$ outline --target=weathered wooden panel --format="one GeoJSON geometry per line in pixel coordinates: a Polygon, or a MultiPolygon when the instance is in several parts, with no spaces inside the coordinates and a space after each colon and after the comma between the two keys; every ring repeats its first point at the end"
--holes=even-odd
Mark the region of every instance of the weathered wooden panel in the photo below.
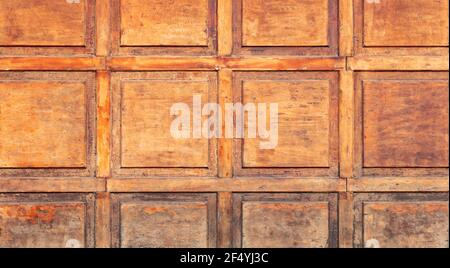
{"type": "Polygon", "coordinates": [[[203,248],[215,246],[216,226],[215,227],[216,199],[215,194],[201,194],[195,195],[143,194],[139,195],[113,195],[113,231],[114,233],[113,246],[118,247],[129,247],[133,248],[146,247],[158,248],[161,247],[176,247],[174,248],[199,247],[203,248]]]}
{"type": "Polygon", "coordinates": [[[448,55],[448,47],[449,43],[448,39],[449,23],[448,10],[449,4],[449,0],[417,0],[413,1],[405,0],[354,0],[355,54],[383,55],[387,56],[396,55],[402,55],[406,56],[417,55],[448,55]]]}
{"type": "Polygon", "coordinates": [[[355,246],[359,247],[406,248],[420,248],[449,247],[448,237],[449,233],[449,217],[448,194],[410,194],[406,193],[402,194],[378,194],[356,194],[354,208],[355,208],[354,239],[355,246]]]}
{"type": "Polygon", "coordinates": [[[392,80],[388,81],[365,81],[363,86],[364,126],[364,167],[448,167],[448,137],[449,103],[448,80],[392,80]]]}
{"type": "Polygon", "coordinates": [[[448,98],[448,74],[436,72],[419,72],[415,73],[397,72],[367,72],[358,74],[357,78],[356,87],[358,113],[357,134],[361,139],[357,146],[358,168],[363,170],[361,175],[380,175],[384,176],[403,175],[425,176],[430,175],[443,175],[448,174],[448,130],[449,111],[448,98]]]}
{"type": "Polygon", "coordinates": [[[72,49],[69,47],[85,47],[84,52],[88,52],[85,48],[92,49],[93,45],[94,21],[93,17],[94,7],[94,1],[89,0],[71,1],[33,0],[35,1],[21,0],[13,1],[0,1],[0,54],[12,54],[16,53],[25,54],[40,54],[46,51],[52,54],[55,53],[65,52],[76,53],[83,52],[83,49],[72,49]],[[54,47],[53,51],[48,48],[54,47]]]}
{"type": "Polygon", "coordinates": [[[233,214],[234,212],[233,240],[234,246],[249,248],[284,247],[313,248],[336,247],[336,219],[337,209],[336,205],[337,199],[336,195],[328,194],[236,194],[233,197],[233,214]]]}
{"type": "Polygon", "coordinates": [[[0,169],[16,169],[15,173],[21,173],[20,169],[49,169],[53,168],[80,169],[88,169],[91,165],[92,132],[89,127],[92,123],[89,118],[92,103],[93,85],[88,85],[87,81],[92,80],[94,76],[78,73],[63,73],[30,73],[0,73],[0,169]]]}
{"type": "Polygon", "coordinates": [[[121,0],[120,4],[121,20],[121,44],[127,46],[132,46],[153,45],[157,46],[172,45],[180,45],[203,46],[207,45],[207,34],[208,0],[180,0],[169,2],[162,0],[149,0],[145,1],[135,0],[121,0]]]}
{"type": "Polygon", "coordinates": [[[94,208],[93,204],[94,200],[94,195],[64,194],[0,194],[0,247],[21,247],[57,248],[68,247],[73,248],[94,246],[93,233],[94,208]]]}
{"type": "Polygon", "coordinates": [[[270,104],[276,104],[278,108],[278,132],[274,131],[270,134],[273,137],[264,137],[259,127],[265,128],[258,123],[258,129],[255,137],[249,136],[249,123],[255,121],[251,117],[251,113],[246,113],[244,121],[246,122],[244,131],[245,137],[242,142],[236,140],[236,157],[235,164],[239,175],[241,167],[243,172],[252,172],[263,174],[273,174],[284,169],[286,173],[299,172],[314,172],[311,168],[315,168],[317,172],[309,174],[333,176],[337,166],[337,91],[336,84],[337,76],[333,73],[304,73],[300,72],[290,73],[236,73],[235,78],[235,102],[241,102],[245,105],[254,104],[259,114],[261,110],[258,104],[266,104],[266,114],[267,118],[266,129],[270,132],[270,104]]]}
{"type": "Polygon", "coordinates": [[[448,15],[449,1],[445,0],[430,1],[428,0],[417,0],[413,1],[407,0],[383,0],[379,1],[364,1],[364,46],[448,46],[448,42],[449,19],[448,15]]]}
{"type": "Polygon", "coordinates": [[[242,9],[243,11],[243,46],[328,46],[328,0],[308,0],[304,1],[290,0],[244,0],[242,9]]]}
{"type": "Polygon", "coordinates": [[[113,34],[112,36],[114,53],[133,54],[198,54],[213,53],[216,49],[216,27],[217,23],[216,16],[216,0],[180,0],[174,1],[152,0],[147,1],[131,0],[112,0],[112,6],[114,14],[121,18],[118,20],[112,20],[112,26],[113,34]]]}
{"type": "MultiPolygon", "coordinates": [[[[114,136],[116,146],[114,152],[117,156],[114,161],[117,168],[130,169],[128,168],[153,170],[157,172],[162,169],[171,169],[175,172],[191,168],[192,172],[215,172],[216,156],[215,141],[193,136],[193,125],[190,126],[189,136],[180,138],[174,137],[171,132],[172,121],[178,116],[171,115],[171,106],[177,103],[183,103],[189,106],[188,117],[193,116],[193,98],[197,95],[203,104],[213,101],[217,101],[217,77],[215,73],[161,72],[136,74],[130,73],[116,74],[117,84],[114,88],[114,102],[117,119],[114,124],[117,136],[114,136]]],[[[207,120],[208,116],[202,116],[201,121],[207,120]]]]}
{"type": "Polygon", "coordinates": [[[241,54],[272,54],[301,55],[326,55],[337,54],[338,27],[337,26],[337,1],[333,0],[306,0],[302,1],[292,0],[233,0],[233,22],[234,53],[241,54]]]}

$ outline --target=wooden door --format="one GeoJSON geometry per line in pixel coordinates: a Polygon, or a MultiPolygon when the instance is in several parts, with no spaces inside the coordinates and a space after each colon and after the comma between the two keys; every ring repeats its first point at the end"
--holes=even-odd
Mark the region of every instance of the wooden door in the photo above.
{"type": "MultiPolygon", "coordinates": [[[[0,247],[448,247],[448,166],[448,99],[448,0],[145,0],[0,0],[0,247]],[[217,103],[224,113],[227,103],[277,103],[278,139],[275,148],[261,149],[263,138],[224,136],[174,138],[169,131],[175,116],[169,112],[174,103],[183,103],[192,109],[195,95],[203,103],[217,103]]],[[[226,131],[224,122],[219,128],[226,131]]]]}

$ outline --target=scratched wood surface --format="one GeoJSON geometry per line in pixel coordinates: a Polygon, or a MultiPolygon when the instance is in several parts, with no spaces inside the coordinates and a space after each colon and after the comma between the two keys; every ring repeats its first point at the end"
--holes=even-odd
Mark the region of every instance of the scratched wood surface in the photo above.
{"type": "Polygon", "coordinates": [[[0,247],[275,247],[449,247],[448,94],[448,0],[171,0],[17,0],[0,2],[0,247]],[[275,148],[261,150],[260,145],[266,138],[200,138],[174,139],[170,133],[172,104],[184,102],[192,109],[194,95],[198,95],[203,103],[219,103],[222,109],[230,102],[278,104],[278,139],[275,148]]]}

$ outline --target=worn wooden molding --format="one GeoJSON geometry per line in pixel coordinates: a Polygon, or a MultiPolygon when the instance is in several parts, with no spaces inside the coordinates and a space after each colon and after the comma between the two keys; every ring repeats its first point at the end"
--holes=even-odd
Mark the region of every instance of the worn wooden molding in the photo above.
{"type": "Polygon", "coordinates": [[[352,71],[340,71],[339,76],[340,81],[339,92],[339,134],[340,144],[339,148],[340,152],[340,176],[346,178],[350,178],[354,176],[353,172],[354,164],[354,131],[355,112],[354,97],[354,75],[352,71]]]}
{"type": "MultiPolygon", "coordinates": [[[[218,139],[218,159],[219,163],[218,168],[218,176],[222,178],[229,178],[233,176],[233,162],[232,158],[233,150],[233,139],[228,139],[223,137],[223,138],[218,139]]],[[[222,118],[225,118],[225,107],[226,103],[233,103],[232,84],[232,71],[228,69],[224,69],[219,71],[219,102],[222,109],[222,118]]],[[[225,133],[225,123],[222,126],[222,133],[225,133]]]]}
{"type": "Polygon", "coordinates": [[[382,71],[386,70],[397,71],[444,71],[449,70],[449,56],[357,56],[348,58],[348,69],[356,71],[382,71]]]}
{"type": "Polygon", "coordinates": [[[353,207],[353,193],[349,192],[345,193],[340,193],[339,196],[339,209],[338,207],[339,213],[339,248],[353,248],[353,214],[354,216],[353,207]]]}
{"type": "Polygon", "coordinates": [[[233,44],[232,16],[233,16],[232,4],[232,0],[218,0],[218,17],[220,18],[218,21],[218,54],[224,56],[232,54],[233,44]]]}
{"type": "Polygon", "coordinates": [[[111,153],[110,146],[111,135],[110,106],[110,101],[111,97],[110,92],[110,76],[109,72],[105,71],[98,71],[97,74],[97,155],[96,153],[97,161],[97,177],[103,177],[105,178],[110,176],[110,157],[111,153]]]}
{"type": "Polygon", "coordinates": [[[109,248],[111,244],[111,235],[110,228],[111,230],[110,221],[110,211],[111,207],[110,202],[110,193],[104,192],[96,194],[96,202],[95,225],[95,248],[109,248]]]}
{"type": "Polygon", "coordinates": [[[62,70],[66,71],[75,70],[106,70],[106,61],[104,57],[0,57],[0,71],[14,71],[37,70],[43,71],[54,70],[62,70]]]}
{"type": "Polygon", "coordinates": [[[292,70],[302,71],[317,70],[329,71],[330,70],[339,70],[345,68],[345,58],[335,57],[316,58],[312,57],[221,57],[110,57],[107,62],[108,68],[113,71],[154,70],[219,70],[225,68],[235,70],[283,70],[287,71],[292,70]]]}
{"type": "Polygon", "coordinates": [[[351,192],[449,192],[449,177],[436,177],[422,178],[406,177],[404,178],[368,178],[348,179],[348,191],[351,192]]]}
{"type": "Polygon", "coordinates": [[[105,179],[95,178],[71,178],[66,178],[0,178],[0,192],[7,193],[23,193],[28,192],[33,193],[38,192],[42,193],[59,192],[102,192],[106,191],[106,186],[105,179]]]}
{"type": "Polygon", "coordinates": [[[354,23],[353,16],[353,0],[339,0],[339,56],[353,56],[353,43],[354,31],[353,27],[354,23]]]}
{"type": "Polygon", "coordinates": [[[346,192],[346,181],[343,179],[319,178],[227,178],[220,179],[214,178],[173,178],[169,179],[155,178],[142,179],[138,178],[126,178],[122,179],[107,179],[107,191],[112,192],[346,192]]]}
{"type": "Polygon", "coordinates": [[[218,201],[217,204],[218,208],[217,213],[218,234],[217,245],[220,248],[231,248],[232,244],[232,192],[219,192],[217,196],[218,201]]]}
{"type": "Polygon", "coordinates": [[[108,56],[110,49],[109,41],[110,29],[109,27],[110,23],[110,0],[96,0],[96,26],[97,24],[96,31],[96,56],[108,56]]]}

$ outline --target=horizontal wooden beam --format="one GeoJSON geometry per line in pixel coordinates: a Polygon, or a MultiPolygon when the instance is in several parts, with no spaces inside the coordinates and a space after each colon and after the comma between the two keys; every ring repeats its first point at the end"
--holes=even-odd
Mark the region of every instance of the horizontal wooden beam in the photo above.
{"type": "Polygon", "coordinates": [[[350,192],[449,192],[449,177],[421,178],[417,178],[409,177],[407,178],[370,178],[348,179],[348,186],[347,190],[350,192]]]}
{"type": "Polygon", "coordinates": [[[324,58],[285,57],[277,58],[266,57],[262,58],[250,57],[243,58],[229,57],[113,57],[108,59],[107,64],[109,69],[115,71],[138,70],[218,70],[222,69],[243,70],[333,70],[337,70],[345,68],[345,59],[336,57],[324,58]]]}
{"type": "Polygon", "coordinates": [[[286,178],[239,178],[241,179],[231,178],[227,179],[223,178],[199,178],[191,179],[187,178],[165,179],[158,178],[156,179],[150,178],[144,179],[140,178],[132,179],[111,179],[107,180],[107,190],[110,192],[346,192],[346,181],[340,179],[318,178],[298,178],[294,179],[286,178]]]}
{"type": "Polygon", "coordinates": [[[348,58],[348,69],[356,71],[424,71],[444,71],[449,70],[449,56],[357,56],[348,58]]]}
{"type": "Polygon", "coordinates": [[[106,62],[104,57],[0,57],[0,71],[11,71],[34,70],[65,70],[69,71],[76,70],[106,70],[106,62]]]}
{"type": "Polygon", "coordinates": [[[93,178],[0,178],[0,192],[6,193],[35,192],[45,193],[50,192],[102,192],[106,191],[106,186],[105,179],[93,178]]]}

